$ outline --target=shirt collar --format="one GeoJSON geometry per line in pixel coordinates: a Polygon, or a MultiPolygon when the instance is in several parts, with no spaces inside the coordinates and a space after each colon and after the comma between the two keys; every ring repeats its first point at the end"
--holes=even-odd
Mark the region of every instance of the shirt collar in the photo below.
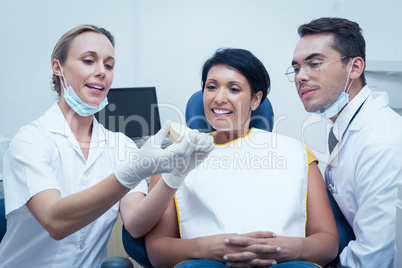
{"type": "MultiPolygon", "coordinates": [[[[39,120],[44,127],[47,131],[59,134],[69,138],[75,137],[70,128],[58,104],[59,103],[54,103],[51,107],[39,120]]],[[[91,142],[101,142],[106,140],[105,128],[100,124],[98,122],[94,116],[92,132],[91,142]]]]}
{"type": "Polygon", "coordinates": [[[335,136],[338,141],[340,141],[349,125],[349,124],[356,113],[357,111],[369,96],[372,92],[366,84],[360,91],[345,107],[339,115],[336,120],[334,124],[333,131],[335,136]]]}
{"type": "Polygon", "coordinates": [[[66,136],[67,137],[73,136],[71,130],[66,123],[66,121],[59,106],[57,102],[51,106],[39,120],[42,125],[47,131],[55,133],[66,136]]]}
{"type": "Polygon", "coordinates": [[[91,139],[92,141],[103,142],[101,141],[106,141],[106,133],[105,135],[106,129],[102,126],[104,125],[99,124],[99,123],[95,117],[94,116],[93,123],[92,135],[91,139]]]}

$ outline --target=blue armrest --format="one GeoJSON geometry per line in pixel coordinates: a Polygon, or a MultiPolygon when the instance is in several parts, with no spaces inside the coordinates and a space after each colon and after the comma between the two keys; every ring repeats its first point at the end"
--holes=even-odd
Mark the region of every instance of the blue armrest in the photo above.
{"type": "Polygon", "coordinates": [[[123,224],[122,233],[122,239],[124,248],[128,255],[139,264],[143,267],[146,268],[154,268],[149,260],[149,259],[146,251],[144,237],[138,238],[133,238],[125,228],[123,224]]]}
{"type": "Polygon", "coordinates": [[[108,258],[102,263],[101,268],[134,268],[133,264],[132,263],[128,258],[124,257],[116,256],[117,257],[112,257],[108,258]]]}

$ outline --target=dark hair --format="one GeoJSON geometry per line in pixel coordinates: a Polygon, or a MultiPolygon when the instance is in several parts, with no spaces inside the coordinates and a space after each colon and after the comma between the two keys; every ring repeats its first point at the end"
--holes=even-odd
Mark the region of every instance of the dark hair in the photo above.
{"type": "Polygon", "coordinates": [[[201,85],[203,91],[209,70],[214,66],[220,64],[224,64],[229,66],[237,70],[243,74],[246,78],[251,86],[252,96],[254,96],[258,91],[262,91],[263,95],[260,104],[264,101],[268,94],[270,89],[270,78],[268,73],[261,61],[253,55],[250,51],[242,49],[230,48],[221,48],[216,50],[213,56],[204,63],[202,71],[202,81],[201,85]]]}
{"type": "MultiPolygon", "coordinates": [[[[298,29],[298,34],[302,37],[306,35],[310,35],[322,33],[328,33],[333,34],[333,43],[331,46],[334,50],[339,52],[341,56],[346,56],[361,57],[365,63],[366,57],[365,52],[366,46],[362,31],[358,23],[343,18],[327,17],[316,19],[306,24],[301,25],[298,29]]],[[[363,72],[359,80],[365,85],[366,81],[363,72]]],[[[341,61],[346,64],[352,59],[350,58],[346,58],[341,61]]]]}
{"type": "MultiPolygon", "coordinates": [[[[66,61],[71,44],[73,39],[77,36],[83,33],[88,32],[92,32],[99,33],[104,35],[108,38],[114,48],[115,44],[114,37],[110,32],[103,28],[92,25],[81,25],[72,29],[67,32],[59,39],[54,48],[51,57],[51,62],[54,59],[58,59],[60,64],[62,64],[66,61]]],[[[61,92],[61,88],[60,79],[57,75],[53,74],[52,78],[53,90],[57,92],[60,97],[61,92]]]]}

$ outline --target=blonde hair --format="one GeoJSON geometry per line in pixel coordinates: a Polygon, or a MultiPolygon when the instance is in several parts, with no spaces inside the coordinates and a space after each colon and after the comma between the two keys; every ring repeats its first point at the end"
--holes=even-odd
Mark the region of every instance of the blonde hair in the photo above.
{"type": "MultiPolygon", "coordinates": [[[[74,28],[65,33],[58,41],[55,46],[52,53],[51,58],[51,62],[56,58],[59,62],[61,64],[65,63],[73,39],[80,34],[87,32],[94,32],[102,34],[106,36],[110,41],[114,48],[115,45],[114,38],[110,32],[103,28],[92,25],[84,24],[86,25],[81,25],[74,28]]],[[[57,92],[60,97],[61,91],[61,84],[59,76],[53,73],[52,80],[52,89],[57,92]]]]}

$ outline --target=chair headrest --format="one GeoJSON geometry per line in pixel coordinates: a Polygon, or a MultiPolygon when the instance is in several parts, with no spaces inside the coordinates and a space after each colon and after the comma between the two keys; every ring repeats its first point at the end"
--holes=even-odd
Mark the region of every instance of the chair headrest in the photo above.
{"type": "MultiPolygon", "coordinates": [[[[201,90],[196,92],[192,95],[187,103],[186,108],[186,123],[188,127],[192,129],[196,129],[202,132],[210,132],[214,130],[207,120],[205,116],[204,108],[203,103],[203,94],[201,90]]],[[[274,122],[272,105],[267,97],[256,110],[251,113],[250,128],[252,127],[268,131],[272,131],[273,126],[274,122]]]]}

